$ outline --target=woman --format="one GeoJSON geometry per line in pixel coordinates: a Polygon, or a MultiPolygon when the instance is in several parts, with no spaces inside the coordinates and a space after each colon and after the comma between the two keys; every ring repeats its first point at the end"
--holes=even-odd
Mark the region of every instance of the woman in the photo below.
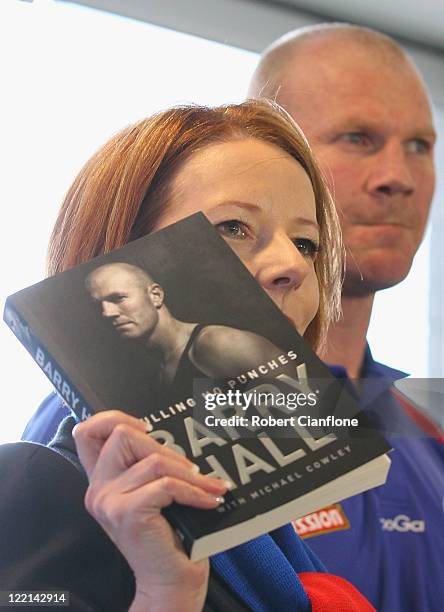
{"type": "MultiPolygon", "coordinates": [[[[74,427],[75,449],[71,435],[74,419],[65,422],[52,450],[32,445],[11,445],[3,451],[4,462],[16,466],[13,510],[3,509],[0,520],[7,543],[0,573],[2,588],[69,588],[74,610],[192,610],[275,610],[316,609],[316,597],[324,605],[327,597],[333,609],[345,603],[337,598],[344,590],[351,609],[372,609],[345,581],[324,574],[322,566],[288,526],[213,558],[211,575],[209,561],[190,562],[160,510],[174,501],[199,508],[216,508],[227,488],[226,482],[198,474],[190,461],[165,448],[146,435],[142,422],[128,415],[113,411],[101,413],[74,427]],[[23,517],[23,505],[33,503],[33,515],[23,517]],[[85,505],[92,518],[80,508],[86,488],[85,505]],[[79,471],[79,458],[88,479],[79,471]]],[[[164,227],[201,209],[274,301],[315,349],[321,344],[329,321],[338,314],[341,263],[340,233],[334,207],[304,137],[284,112],[268,103],[248,102],[214,109],[195,107],[171,109],[130,127],[113,137],[85,166],[68,192],[52,235],[49,252],[50,275],[114,249],[135,238],[164,227]]],[[[7,476],[2,475],[3,491],[9,494],[7,476]]]]}

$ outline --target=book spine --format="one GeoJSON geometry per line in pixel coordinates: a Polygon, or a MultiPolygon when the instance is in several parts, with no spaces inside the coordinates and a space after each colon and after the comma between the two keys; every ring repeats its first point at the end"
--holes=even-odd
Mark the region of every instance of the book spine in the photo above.
{"type": "Polygon", "coordinates": [[[162,513],[168,521],[175,531],[188,557],[192,559],[193,546],[196,539],[196,531],[193,536],[193,531],[187,527],[187,517],[185,513],[185,521],[183,514],[183,508],[174,502],[173,504],[163,509],[162,513]]]}
{"type": "Polygon", "coordinates": [[[21,343],[27,350],[40,368],[53,385],[57,393],[61,396],[62,400],[66,403],[81,420],[84,420],[93,414],[82,395],[66,374],[64,370],[54,358],[51,353],[35,334],[28,323],[14,303],[10,296],[6,301],[3,316],[5,322],[21,343]]]}

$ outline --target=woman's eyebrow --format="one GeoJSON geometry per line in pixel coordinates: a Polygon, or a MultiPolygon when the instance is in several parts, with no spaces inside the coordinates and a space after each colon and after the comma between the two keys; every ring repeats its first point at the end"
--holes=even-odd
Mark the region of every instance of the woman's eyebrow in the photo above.
{"type": "Polygon", "coordinates": [[[263,209],[258,205],[252,203],[239,200],[226,200],[216,205],[212,210],[217,210],[222,207],[227,206],[235,206],[241,208],[246,208],[251,210],[254,212],[262,212],[263,209]]]}
{"type": "MultiPolygon", "coordinates": [[[[256,204],[239,200],[227,200],[218,204],[210,210],[216,211],[220,208],[228,206],[234,206],[240,208],[245,208],[250,210],[254,212],[263,212],[263,208],[256,204]]],[[[312,226],[318,231],[320,229],[317,221],[304,217],[296,216],[290,220],[293,224],[312,226]]]]}
{"type": "Polygon", "coordinates": [[[318,231],[320,230],[319,225],[316,221],[303,217],[296,217],[292,220],[296,223],[300,225],[308,225],[313,227],[318,231]]]}

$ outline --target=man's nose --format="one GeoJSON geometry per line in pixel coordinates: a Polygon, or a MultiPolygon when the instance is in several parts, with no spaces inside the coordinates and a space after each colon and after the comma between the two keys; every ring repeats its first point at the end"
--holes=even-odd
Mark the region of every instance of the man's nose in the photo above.
{"type": "Polygon", "coordinates": [[[409,165],[409,154],[405,150],[401,143],[387,143],[373,158],[374,165],[368,179],[367,189],[373,195],[379,197],[402,195],[410,195],[414,192],[415,184],[409,165]]]}
{"type": "Polygon", "coordinates": [[[293,289],[297,289],[303,282],[310,270],[310,265],[308,260],[299,251],[291,239],[286,236],[276,236],[268,244],[258,255],[256,269],[254,273],[255,278],[268,293],[276,295],[281,293],[285,293],[293,289]]]}
{"type": "Polygon", "coordinates": [[[119,314],[116,304],[109,302],[104,301],[103,303],[102,301],[102,316],[106,318],[112,318],[118,316],[119,314]]]}

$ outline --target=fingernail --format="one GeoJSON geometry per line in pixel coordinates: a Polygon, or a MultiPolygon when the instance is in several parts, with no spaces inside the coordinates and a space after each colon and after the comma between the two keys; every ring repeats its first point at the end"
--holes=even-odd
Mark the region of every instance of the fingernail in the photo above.
{"type": "Polygon", "coordinates": [[[214,498],[217,503],[220,504],[224,503],[225,500],[223,496],[218,496],[214,498]]]}
{"type": "Polygon", "coordinates": [[[228,480],[223,480],[224,484],[228,490],[230,490],[234,487],[234,483],[233,482],[228,480]]]}
{"type": "Polygon", "coordinates": [[[197,464],[193,464],[190,469],[191,469],[192,472],[196,474],[200,472],[200,468],[197,464]]]}

